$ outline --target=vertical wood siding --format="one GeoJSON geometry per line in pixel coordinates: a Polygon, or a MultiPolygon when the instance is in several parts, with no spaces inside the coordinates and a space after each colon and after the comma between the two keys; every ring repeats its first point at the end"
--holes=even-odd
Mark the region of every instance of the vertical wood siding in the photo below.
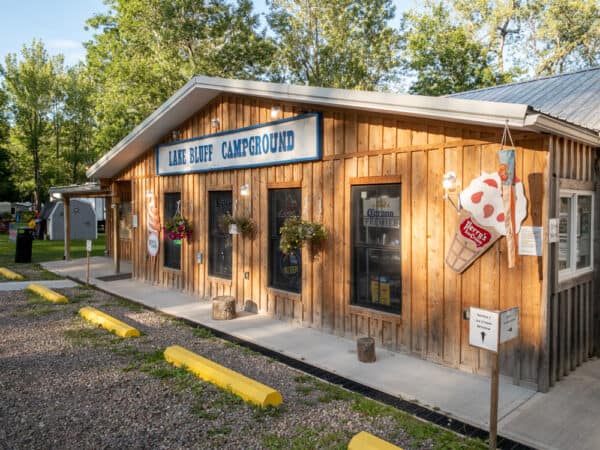
{"type": "MultiPolygon", "coordinates": [[[[194,293],[203,299],[228,293],[236,297],[240,307],[251,302],[261,313],[346,336],[372,335],[380,345],[413,353],[437,362],[475,372],[488,373],[489,361],[485,353],[468,345],[468,323],[461,318],[463,308],[474,306],[496,309],[520,306],[523,332],[518,342],[512,344],[503,360],[502,371],[519,379],[536,384],[538,373],[542,273],[540,257],[520,257],[517,268],[508,271],[504,238],[498,241],[462,275],[455,274],[445,264],[445,254],[454,236],[458,220],[456,212],[443,198],[441,180],[445,171],[455,171],[463,188],[483,171],[497,171],[497,155],[502,130],[346,110],[318,108],[307,105],[281,103],[285,118],[316,109],[323,112],[323,157],[322,161],[229,171],[161,177],[155,175],[155,154],[152,148],[115,179],[131,181],[133,213],[138,215],[139,226],[135,231],[131,257],[137,279],[194,293]],[[349,305],[351,280],[350,183],[351,178],[395,176],[401,179],[401,212],[402,316],[349,305]],[[268,188],[283,186],[302,187],[302,214],[304,219],[323,223],[331,234],[320,253],[303,257],[301,296],[270,289],[267,284],[268,230],[268,188]],[[235,210],[249,213],[258,224],[258,234],[254,240],[233,236],[233,276],[229,281],[207,275],[208,192],[212,190],[232,190],[235,210]],[[182,270],[174,271],[162,268],[162,253],[155,260],[147,256],[146,191],[154,191],[162,215],[163,192],[181,192],[183,209],[194,225],[193,238],[182,245],[182,270]],[[239,197],[239,186],[245,183],[251,184],[251,197],[239,197]],[[205,264],[197,264],[195,254],[203,251],[205,264]]],[[[178,128],[183,139],[211,133],[210,119],[220,117],[223,131],[269,121],[271,102],[249,97],[222,95],[178,128]]],[[[517,146],[517,175],[524,183],[530,209],[524,225],[541,226],[542,210],[548,154],[543,136],[527,133],[515,133],[513,137],[517,146]]]]}
{"type": "MultiPolygon", "coordinates": [[[[598,352],[597,328],[599,308],[593,273],[562,282],[558,282],[558,251],[555,247],[550,253],[552,258],[551,279],[548,298],[547,319],[548,324],[546,330],[549,354],[548,359],[548,385],[552,386],[592,356],[598,352]]],[[[553,172],[551,187],[554,194],[553,217],[558,217],[561,186],[569,188],[588,190],[596,190],[595,172],[596,160],[594,149],[590,146],[567,139],[554,136],[550,138],[553,172]]],[[[596,260],[593,267],[598,267],[598,207],[599,197],[596,191],[595,205],[594,254],[596,260]]]]}

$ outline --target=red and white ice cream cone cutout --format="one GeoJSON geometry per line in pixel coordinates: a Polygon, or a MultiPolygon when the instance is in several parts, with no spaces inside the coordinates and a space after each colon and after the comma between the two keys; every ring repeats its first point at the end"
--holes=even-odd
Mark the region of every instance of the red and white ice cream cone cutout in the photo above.
{"type": "MultiPolygon", "coordinates": [[[[460,203],[462,207],[460,214],[458,229],[446,257],[446,262],[452,270],[461,273],[465,270],[495,242],[501,236],[506,234],[506,218],[501,188],[501,180],[498,173],[489,174],[484,172],[481,176],[473,180],[470,184],[460,195],[460,203]]],[[[515,188],[515,223],[518,224],[517,231],[526,214],[526,200],[524,195],[522,183],[516,183],[515,188]]]]}

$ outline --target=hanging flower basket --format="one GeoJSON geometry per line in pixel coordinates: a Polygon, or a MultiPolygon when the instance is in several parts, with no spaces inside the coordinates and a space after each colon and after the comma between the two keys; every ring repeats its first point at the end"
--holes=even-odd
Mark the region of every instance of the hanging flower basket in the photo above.
{"type": "Polygon", "coordinates": [[[256,232],[256,224],[253,219],[247,216],[239,215],[234,217],[229,214],[226,214],[223,219],[223,224],[227,227],[230,234],[240,234],[244,237],[254,238],[256,232]]]}
{"type": "Polygon", "coordinates": [[[309,243],[313,251],[318,251],[323,243],[327,238],[327,232],[325,228],[322,224],[305,221],[296,216],[286,219],[283,225],[280,229],[281,236],[280,243],[280,250],[285,254],[293,253],[296,250],[300,249],[305,243],[309,243]]]}
{"type": "Polygon", "coordinates": [[[181,240],[186,238],[189,239],[191,238],[193,232],[193,228],[188,220],[180,214],[175,214],[172,218],[167,221],[163,229],[165,238],[175,241],[181,240]]]}

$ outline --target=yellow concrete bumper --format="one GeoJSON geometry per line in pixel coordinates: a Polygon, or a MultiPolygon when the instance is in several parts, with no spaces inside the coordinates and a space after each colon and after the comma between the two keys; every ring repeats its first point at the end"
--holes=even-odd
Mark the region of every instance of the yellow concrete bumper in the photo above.
{"type": "Polygon", "coordinates": [[[54,303],[68,303],[67,297],[44,286],[39,284],[33,283],[29,285],[27,289],[54,303]]]}
{"type": "Polygon", "coordinates": [[[348,450],[401,450],[401,448],[387,442],[367,432],[363,431],[355,435],[351,440],[348,445],[348,450]]]}
{"type": "Polygon", "coordinates": [[[277,406],[281,404],[283,399],[279,392],[269,387],[192,352],[178,345],[167,347],[163,355],[167,361],[178,367],[184,367],[188,370],[204,380],[214,384],[237,395],[247,401],[258,405],[262,407],[271,406],[277,406]]]}
{"type": "Polygon", "coordinates": [[[137,329],[103,312],[91,307],[84,307],[79,310],[79,314],[87,320],[108,330],[121,337],[136,337],[140,336],[140,331],[137,329]]]}
{"type": "Polygon", "coordinates": [[[8,269],[9,268],[0,267],[0,275],[1,275],[5,278],[12,280],[24,280],[23,276],[15,272],[8,269]]]}

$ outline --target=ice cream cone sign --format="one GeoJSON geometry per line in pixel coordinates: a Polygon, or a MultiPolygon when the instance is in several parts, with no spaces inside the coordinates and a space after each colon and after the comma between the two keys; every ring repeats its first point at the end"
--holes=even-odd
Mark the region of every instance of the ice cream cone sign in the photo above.
{"type": "Polygon", "coordinates": [[[503,235],[507,236],[507,230],[514,230],[512,236],[514,249],[514,234],[518,233],[520,226],[526,215],[527,205],[522,183],[518,181],[513,185],[514,198],[514,207],[506,211],[503,196],[503,178],[506,174],[506,169],[501,167],[501,172],[493,173],[484,173],[472,181],[466,189],[460,193],[460,203],[461,207],[458,228],[446,257],[446,262],[452,270],[462,273],[498,239],[503,235]],[[514,224],[514,228],[507,227],[507,218],[509,213],[511,219],[510,224],[514,224]]]}
{"type": "Polygon", "coordinates": [[[148,201],[147,208],[147,226],[148,232],[147,249],[150,256],[154,257],[158,254],[160,242],[159,235],[161,227],[159,214],[154,195],[149,193],[147,196],[148,201]]]}

